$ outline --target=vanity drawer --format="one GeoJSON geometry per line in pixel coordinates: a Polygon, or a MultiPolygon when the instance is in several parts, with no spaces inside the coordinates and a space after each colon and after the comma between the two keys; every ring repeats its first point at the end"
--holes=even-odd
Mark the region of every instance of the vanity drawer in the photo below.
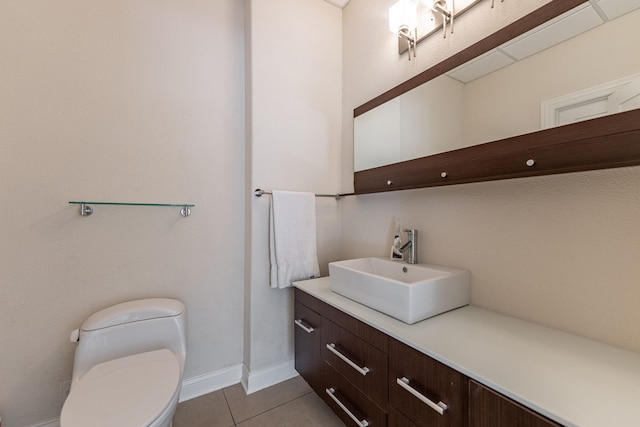
{"type": "Polygon", "coordinates": [[[386,420],[386,412],[369,399],[366,395],[357,388],[330,365],[325,362],[322,381],[324,388],[320,395],[323,399],[342,420],[346,426],[353,427],[358,427],[365,425],[372,427],[384,427],[387,425],[386,420]]]}
{"type": "Polygon", "coordinates": [[[321,335],[321,316],[317,313],[299,302],[295,300],[294,309],[294,336],[295,358],[295,369],[309,384],[319,394],[321,389],[320,379],[323,362],[322,361],[320,349],[321,335]]]}
{"type": "Polygon", "coordinates": [[[388,427],[416,427],[416,425],[409,420],[399,412],[393,407],[389,405],[388,410],[388,427]]]}
{"type": "Polygon", "coordinates": [[[389,404],[394,407],[409,420],[418,426],[443,426],[458,427],[467,425],[468,419],[468,380],[465,376],[430,357],[394,339],[389,339],[389,404]]]}
{"type": "Polygon", "coordinates": [[[354,335],[368,343],[385,354],[388,353],[388,336],[379,330],[367,324],[332,306],[324,304],[319,312],[323,318],[329,319],[334,323],[354,335]]]}
{"type": "Polygon", "coordinates": [[[365,394],[386,412],[388,398],[388,356],[368,343],[323,317],[321,325],[321,350],[322,358],[338,372],[365,394]]]}

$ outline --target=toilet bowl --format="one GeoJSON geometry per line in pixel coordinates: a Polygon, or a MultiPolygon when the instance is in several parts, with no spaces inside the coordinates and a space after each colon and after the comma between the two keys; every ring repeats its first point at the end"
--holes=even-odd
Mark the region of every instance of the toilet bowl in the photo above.
{"type": "Polygon", "coordinates": [[[156,298],[126,302],[100,311],[87,319],[77,331],[72,332],[72,341],[77,337],[79,342],[75,355],[71,391],[64,404],[60,419],[60,427],[165,427],[169,427],[179,399],[186,354],[184,319],[185,315],[184,305],[176,300],[156,298]]]}

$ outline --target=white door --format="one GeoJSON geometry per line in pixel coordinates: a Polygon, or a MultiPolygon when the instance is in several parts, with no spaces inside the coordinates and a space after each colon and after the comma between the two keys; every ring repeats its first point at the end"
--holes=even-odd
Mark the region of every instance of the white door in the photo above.
{"type": "Polygon", "coordinates": [[[542,102],[542,129],[563,125],[640,108],[640,74],[627,78],[607,83],[542,102]]]}

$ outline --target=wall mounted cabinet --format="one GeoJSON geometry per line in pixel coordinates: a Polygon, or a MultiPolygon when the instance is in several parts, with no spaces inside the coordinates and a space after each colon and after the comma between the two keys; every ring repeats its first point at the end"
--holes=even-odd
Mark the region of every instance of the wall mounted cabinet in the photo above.
{"type": "Polygon", "coordinates": [[[627,112],[492,142],[355,173],[354,182],[355,193],[359,194],[486,181],[630,166],[640,165],[640,109],[627,112]]]}
{"type": "MultiPolygon", "coordinates": [[[[437,130],[422,128],[424,123],[440,124],[441,118],[415,120],[411,108],[407,125],[397,125],[404,132],[395,132],[396,138],[366,139],[354,145],[366,153],[366,147],[384,147],[388,153],[397,153],[391,141],[402,141],[401,146],[413,146],[415,138],[426,146],[435,144],[439,150],[427,150],[430,155],[415,158],[413,149],[408,155],[374,163],[368,168],[354,167],[354,192],[361,194],[437,186],[640,165],[640,112],[635,101],[627,108],[610,110],[620,112],[603,118],[593,113],[582,118],[599,117],[554,128],[533,131],[542,127],[529,126],[512,130],[503,109],[488,117],[475,110],[467,115],[466,105],[459,114],[447,114],[447,117],[480,116],[482,125],[465,130],[466,136],[462,138],[440,136],[437,130]],[[421,123],[416,135],[406,136],[404,130],[415,122],[421,123]],[[441,150],[440,143],[450,139],[456,142],[441,150]],[[496,118],[496,123],[487,123],[486,118],[496,118]]],[[[354,119],[358,119],[377,107],[382,107],[439,78],[474,60],[492,56],[523,40],[519,37],[536,38],[538,34],[551,32],[550,27],[559,34],[570,34],[576,27],[566,14],[576,12],[570,16],[599,16],[586,0],[552,0],[534,11],[360,106],[354,109],[354,119]],[[556,29],[566,21],[570,28],[556,29]]],[[[585,90],[589,87],[571,87],[576,71],[570,68],[575,63],[581,67],[578,71],[593,68],[594,73],[601,71],[598,67],[588,67],[592,62],[594,43],[589,38],[584,45],[573,45],[549,61],[538,63],[538,74],[559,76],[560,72],[566,76],[562,84],[554,79],[560,94],[567,96],[575,90],[585,90]],[[580,51],[589,52],[582,62],[578,61],[580,51]],[[568,58],[567,63],[557,63],[556,58],[568,58]]],[[[637,65],[627,66],[636,58],[621,50],[616,62],[607,61],[606,71],[616,70],[615,74],[599,73],[591,83],[597,86],[630,77],[628,73],[637,73],[637,65]]],[[[540,108],[540,102],[550,102],[547,98],[539,99],[542,92],[555,92],[538,88],[529,106],[525,108],[508,97],[503,102],[509,112],[540,108]]],[[[611,44],[622,38],[616,12],[611,14],[605,25],[610,25],[611,44]]],[[[637,26],[631,25],[627,19],[624,27],[630,32],[626,39],[637,39],[637,26]]],[[[529,76],[515,77],[509,73],[509,81],[519,81],[523,90],[529,76]]],[[[495,84],[494,97],[504,88],[498,78],[489,80],[495,84]]],[[[487,103],[475,101],[481,109],[494,111],[487,103]]],[[[444,129],[462,127],[461,123],[446,123],[444,129]]],[[[621,8],[628,12],[637,6],[630,3],[621,8]]],[[[534,66],[531,57],[527,57],[529,65],[534,66]]],[[[391,109],[396,117],[400,110],[391,109]]],[[[356,134],[372,134],[356,130],[356,134]]],[[[425,107],[424,114],[433,109],[425,107]]],[[[379,125],[380,120],[369,120],[379,125]]]]}
{"type": "Polygon", "coordinates": [[[487,387],[417,350],[331,306],[299,289],[295,289],[295,366],[300,374],[341,419],[347,426],[432,427],[550,427],[558,425],[528,409],[503,397],[487,387]]]}
{"type": "Polygon", "coordinates": [[[300,343],[295,342],[296,369],[317,393],[347,425],[360,426],[387,426],[388,378],[387,336],[379,331],[333,308],[296,288],[295,292],[296,328],[295,338],[300,337],[300,343]],[[320,327],[309,334],[298,323],[305,323],[319,322],[320,327]],[[316,331],[320,333],[311,341],[308,337],[316,331]]]}

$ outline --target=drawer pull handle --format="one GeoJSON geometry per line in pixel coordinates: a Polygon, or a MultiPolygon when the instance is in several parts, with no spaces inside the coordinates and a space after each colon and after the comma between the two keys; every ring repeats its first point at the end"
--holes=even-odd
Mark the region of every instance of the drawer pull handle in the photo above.
{"type": "Polygon", "coordinates": [[[295,324],[306,332],[308,333],[312,333],[315,329],[312,327],[307,327],[302,321],[302,319],[298,319],[294,320],[294,322],[295,324]]]}
{"type": "Polygon", "coordinates": [[[360,421],[339,399],[335,395],[335,388],[326,388],[326,392],[331,398],[357,425],[361,427],[366,427],[370,424],[365,420],[360,421]]]}
{"type": "Polygon", "coordinates": [[[366,367],[361,367],[356,364],[344,355],[337,350],[334,343],[328,343],[325,347],[329,350],[349,365],[354,369],[364,376],[371,371],[366,367]]]}
{"type": "Polygon", "coordinates": [[[419,392],[409,385],[409,380],[405,377],[397,378],[397,384],[407,391],[441,415],[443,415],[445,410],[448,408],[446,404],[441,401],[436,404],[432,401],[419,392]]]}

